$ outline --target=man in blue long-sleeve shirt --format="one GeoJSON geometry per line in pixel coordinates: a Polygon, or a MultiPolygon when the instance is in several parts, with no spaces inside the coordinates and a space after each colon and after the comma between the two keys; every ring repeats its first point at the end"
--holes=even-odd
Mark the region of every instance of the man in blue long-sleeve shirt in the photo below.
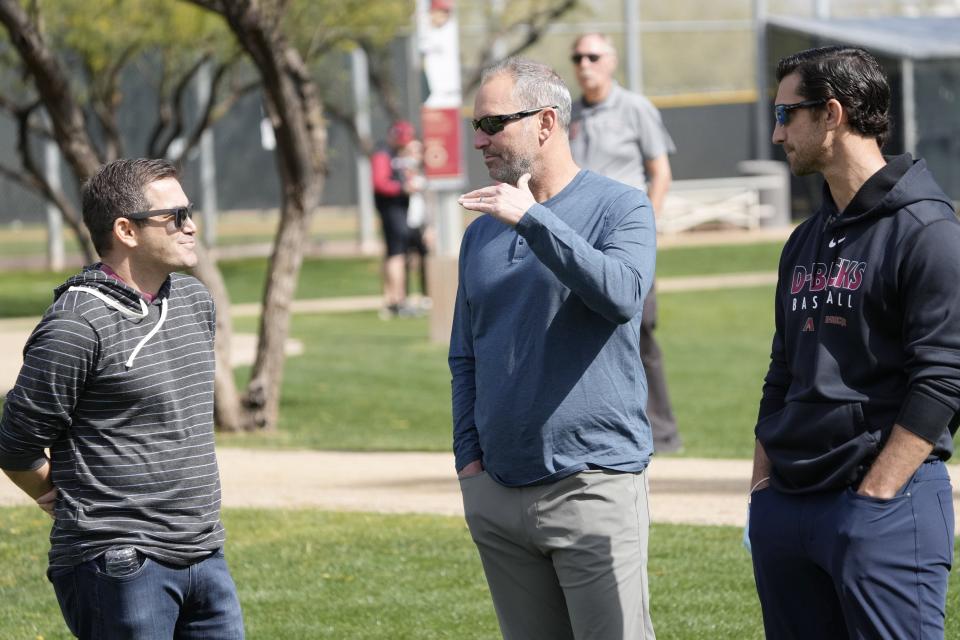
{"type": "Polygon", "coordinates": [[[646,573],[649,522],[645,470],[652,452],[650,427],[645,413],[646,383],[639,355],[641,309],[654,274],[655,232],[650,202],[641,191],[576,167],[569,148],[570,92],[550,68],[523,59],[510,59],[487,70],[475,101],[475,144],[496,184],[461,196],[462,207],[485,214],[467,229],[461,249],[458,291],[449,358],[453,379],[454,448],[468,525],[480,552],[502,631],[506,638],[653,638],[646,573]]]}

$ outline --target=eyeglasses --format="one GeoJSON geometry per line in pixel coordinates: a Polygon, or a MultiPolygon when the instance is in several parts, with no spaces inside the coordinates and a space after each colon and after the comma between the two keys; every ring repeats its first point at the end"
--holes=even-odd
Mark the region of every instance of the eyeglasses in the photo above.
{"type": "Polygon", "coordinates": [[[143,211],[124,215],[123,217],[133,220],[141,220],[154,217],[173,215],[176,229],[182,229],[187,220],[192,218],[193,208],[193,202],[184,207],[143,211]]]}
{"type": "Polygon", "coordinates": [[[587,53],[583,54],[579,53],[572,54],[570,59],[574,65],[579,65],[585,57],[591,63],[595,63],[599,61],[603,54],[593,53],[587,53]]]}
{"type": "Polygon", "coordinates": [[[784,126],[789,122],[789,112],[795,109],[817,106],[828,102],[827,98],[822,99],[801,101],[801,102],[790,104],[778,104],[774,106],[775,118],[777,124],[784,126]]]}
{"type": "Polygon", "coordinates": [[[478,120],[472,120],[472,125],[475,131],[479,129],[488,135],[493,135],[503,130],[508,122],[525,118],[538,113],[543,110],[550,108],[557,109],[557,106],[545,106],[537,108],[521,111],[511,114],[486,116],[478,120]]]}

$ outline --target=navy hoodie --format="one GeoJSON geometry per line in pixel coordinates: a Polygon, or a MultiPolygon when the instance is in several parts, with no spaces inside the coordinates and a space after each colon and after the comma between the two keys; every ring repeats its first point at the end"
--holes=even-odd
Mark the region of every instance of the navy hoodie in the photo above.
{"type": "Polygon", "coordinates": [[[893,158],[865,183],[841,215],[825,184],[822,208],[793,232],[781,255],[775,307],[776,329],[755,432],[772,464],[771,483],[783,492],[804,493],[857,485],[897,424],[935,445],[931,457],[949,459],[960,406],[960,226],[950,200],[934,181],[924,162],[905,155],[893,158]]]}

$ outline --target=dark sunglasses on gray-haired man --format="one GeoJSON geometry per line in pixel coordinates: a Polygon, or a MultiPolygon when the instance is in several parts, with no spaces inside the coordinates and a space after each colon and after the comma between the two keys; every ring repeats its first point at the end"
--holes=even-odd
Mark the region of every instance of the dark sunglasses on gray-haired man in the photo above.
{"type": "Polygon", "coordinates": [[[472,125],[475,131],[479,129],[488,135],[493,135],[503,130],[508,122],[525,118],[540,112],[545,109],[550,108],[557,109],[557,106],[545,106],[543,107],[520,111],[515,113],[503,115],[492,115],[486,116],[477,120],[472,120],[472,125]]]}

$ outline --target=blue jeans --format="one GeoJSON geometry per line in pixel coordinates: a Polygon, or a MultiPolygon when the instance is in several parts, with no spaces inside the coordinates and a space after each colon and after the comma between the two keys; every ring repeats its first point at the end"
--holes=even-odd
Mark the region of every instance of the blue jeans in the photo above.
{"type": "Polygon", "coordinates": [[[202,560],[187,566],[172,565],[141,556],[142,563],[132,574],[119,576],[106,575],[103,556],[73,567],[52,569],[48,572],[64,617],[71,631],[81,639],[114,640],[168,640],[172,639],[242,640],[244,636],[242,613],[234,584],[221,549],[202,560]]]}
{"type": "Polygon", "coordinates": [[[939,461],[924,463],[894,499],[883,500],[860,496],[851,489],[794,496],[769,488],[756,492],[751,501],[749,530],[756,581],[767,639],[833,639],[864,638],[891,640],[943,638],[947,588],[953,553],[954,521],[951,484],[944,464],[939,461]]]}

